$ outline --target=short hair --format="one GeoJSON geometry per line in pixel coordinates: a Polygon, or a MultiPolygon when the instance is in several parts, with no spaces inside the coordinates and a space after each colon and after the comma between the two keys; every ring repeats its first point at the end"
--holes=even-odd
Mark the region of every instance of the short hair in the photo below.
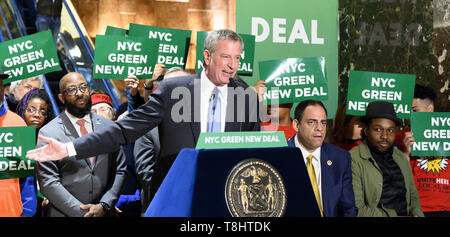
{"type": "Polygon", "coordinates": [[[43,89],[43,76],[41,75],[37,75],[39,76],[36,76],[24,79],[11,82],[10,85],[9,91],[10,93],[14,93],[14,91],[18,86],[22,84],[22,82],[29,81],[34,81],[38,80],[40,83],[39,89],[43,89]]]}
{"type": "Polygon", "coordinates": [[[244,43],[241,37],[235,32],[231,30],[227,30],[225,29],[223,30],[219,30],[213,31],[209,33],[208,34],[204,42],[204,47],[202,51],[207,50],[212,54],[215,52],[218,41],[223,39],[227,40],[236,41],[240,42],[241,48],[242,51],[244,47],[244,43]]]}
{"type": "Polygon", "coordinates": [[[170,73],[178,72],[179,71],[183,72],[187,74],[190,74],[182,68],[180,67],[173,67],[168,69],[167,70],[164,74],[165,75],[169,74],[170,73]]]}
{"type": "Polygon", "coordinates": [[[299,122],[302,120],[303,114],[305,110],[308,106],[317,106],[315,105],[321,106],[324,110],[326,115],[327,115],[327,111],[325,107],[321,101],[315,100],[307,100],[300,102],[296,107],[294,113],[294,118],[298,120],[299,122]]]}
{"type": "Polygon", "coordinates": [[[414,94],[414,98],[417,99],[428,99],[432,101],[432,103],[437,96],[434,90],[430,87],[417,84],[415,85],[414,94]]]}

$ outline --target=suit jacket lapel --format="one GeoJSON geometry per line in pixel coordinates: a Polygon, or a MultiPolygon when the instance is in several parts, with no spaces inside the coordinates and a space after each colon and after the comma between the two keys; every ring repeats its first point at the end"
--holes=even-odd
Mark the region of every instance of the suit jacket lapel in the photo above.
{"type": "MultiPolygon", "coordinates": [[[[102,124],[100,118],[95,114],[91,112],[90,114],[91,118],[91,119],[92,124],[93,132],[101,128],[102,124]]],[[[94,157],[93,161],[94,167],[90,167],[93,168],[94,168],[96,163],[97,163],[97,159],[101,156],[98,155],[94,157]]],[[[89,159],[85,159],[89,164],[90,165],[91,165],[89,159]]]]}
{"type": "Polygon", "coordinates": [[[227,104],[225,122],[225,127],[224,131],[226,132],[235,131],[240,131],[242,130],[240,126],[242,124],[237,121],[237,112],[238,114],[237,108],[238,110],[237,102],[237,98],[233,98],[235,94],[230,92],[235,90],[236,85],[232,78],[231,80],[230,78],[230,83],[228,83],[227,88],[228,91],[227,96],[227,104]]]}
{"type": "MultiPolygon", "coordinates": [[[[74,126],[66,114],[64,110],[60,115],[62,124],[64,129],[64,131],[69,139],[69,140],[73,140],[80,137],[74,126]]],[[[89,168],[93,169],[93,167],[91,167],[90,160],[88,159],[84,159],[89,168]]],[[[93,129],[95,129],[94,126],[93,129]]],[[[94,161],[95,163],[95,160],[94,161]]]]}
{"type": "MultiPolygon", "coordinates": [[[[73,138],[74,139],[79,138],[79,135],[72,123],[66,114],[64,110],[60,115],[62,126],[64,130],[64,131],[68,138],[73,138]]],[[[69,139],[71,140],[73,139],[69,139]]]]}
{"type": "Polygon", "coordinates": [[[193,111],[193,113],[191,113],[191,120],[190,125],[195,144],[197,144],[198,138],[200,134],[200,119],[201,121],[200,114],[200,100],[201,96],[200,79],[200,73],[198,73],[196,77],[188,84],[188,89],[190,90],[191,96],[191,104],[192,106],[191,111],[193,111]]]}
{"type": "Polygon", "coordinates": [[[328,152],[326,148],[326,143],[324,142],[321,147],[321,155],[320,153],[321,159],[321,170],[322,182],[321,186],[322,190],[322,200],[324,216],[329,216],[330,206],[330,199],[332,195],[330,188],[333,183],[331,179],[332,179],[333,175],[333,170],[331,165],[328,165],[328,161],[332,159],[328,156],[328,152]]]}

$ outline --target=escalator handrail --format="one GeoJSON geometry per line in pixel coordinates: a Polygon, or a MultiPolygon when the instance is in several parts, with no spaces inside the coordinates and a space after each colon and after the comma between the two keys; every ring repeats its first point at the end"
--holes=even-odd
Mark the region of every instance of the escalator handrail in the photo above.
{"type": "Polygon", "coordinates": [[[2,7],[0,5],[0,13],[6,29],[10,39],[13,39],[12,34],[7,23],[2,7]]]}
{"type": "Polygon", "coordinates": [[[16,15],[16,19],[18,20],[19,25],[21,28],[24,35],[27,35],[27,33],[24,21],[23,20],[22,16],[18,9],[17,4],[16,5],[15,0],[10,0],[13,10],[14,11],[16,15]]]}
{"type": "MultiPolygon", "coordinates": [[[[49,96],[50,101],[51,101],[54,112],[56,116],[58,116],[60,112],[56,102],[54,99],[53,94],[51,91],[47,81],[45,75],[42,75],[43,79],[44,88],[46,92],[49,96]]],[[[10,0],[13,6],[13,10],[17,18],[21,18],[20,14],[17,10],[17,8],[14,8],[15,2],[15,0],[10,0]]],[[[23,30],[23,21],[18,20],[19,24],[19,25],[23,30]]],[[[4,40],[2,33],[0,31],[2,43],[4,40]]],[[[23,35],[25,36],[27,35],[26,31],[22,31],[23,35]]],[[[5,19],[3,11],[0,12],[2,14],[2,18],[5,19]]],[[[5,26],[9,32],[9,27],[6,23],[5,26]]],[[[1,5],[0,8],[1,10],[1,5]]]]}
{"type": "MultiPolygon", "coordinates": [[[[73,14],[66,1],[67,0],[63,0],[64,5],[72,20],[80,36],[80,38],[85,46],[91,58],[92,62],[94,62],[94,59],[93,50],[87,42],[87,41],[82,33],[80,28],[73,14]]],[[[107,93],[112,96],[110,96],[116,109],[118,109],[119,104],[113,94],[110,87],[107,83],[105,79],[101,79],[104,85],[107,90],[107,93]]]]}

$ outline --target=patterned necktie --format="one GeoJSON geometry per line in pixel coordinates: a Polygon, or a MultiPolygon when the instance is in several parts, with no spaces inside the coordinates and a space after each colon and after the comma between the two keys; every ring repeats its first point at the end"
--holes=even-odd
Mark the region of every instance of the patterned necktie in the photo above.
{"type": "Polygon", "coordinates": [[[321,202],[320,195],[314,168],[312,164],[312,160],[314,157],[311,153],[307,158],[307,166],[306,164],[307,169],[311,182],[312,186],[320,211],[322,218],[323,216],[322,206],[321,202]]]}
{"type": "Polygon", "coordinates": [[[212,93],[210,100],[209,110],[208,117],[207,132],[221,132],[221,100],[219,94],[219,88],[215,87],[212,93]]]}
{"type": "MultiPolygon", "coordinates": [[[[83,119],[81,119],[76,122],[80,127],[80,131],[82,136],[86,135],[87,133],[88,135],[88,132],[85,126],[85,120],[83,119]]],[[[93,157],[90,157],[89,159],[91,163],[92,166],[94,162],[93,161],[93,157]]]]}

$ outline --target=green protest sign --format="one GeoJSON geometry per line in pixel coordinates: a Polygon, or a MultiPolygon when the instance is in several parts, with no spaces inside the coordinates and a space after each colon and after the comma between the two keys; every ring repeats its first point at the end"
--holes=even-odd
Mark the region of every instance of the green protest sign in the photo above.
{"type": "MultiPolygon", "coordinates": [[[[239,34],[243,40],[244,44],[244,48],[241,53],[241,57],[239,67],[237,73],[238,75],[253,76],[253,68],[255,49],[255,36],[246,34],[239,34]]],[[[200,72],[203,68],[203,54],[204,40],[206,39],[208,32],[197,31],[197,36],[196,60],[195,72],[200,72]]]]}
{"type": "Polygon", "coordinates": [[[328,83],[326,79],[325,66],[325,57],[317,57],[313,58],[292,58],[276,60],[259,61],[260,79],[266,81],[267,92],[263,96],[265,104],[272,104],[272,102],[277,104],[290,103],[294,103],[309,99],[322,100],[326,100],[328,97],[328,83]]]}
{"type": "Polygon", "coordinates": [[[413,112],[411,115],[411,129],[415,141],[411,148],[411,156],[450,156],[450,112],[413,112]]]}
{"type": "Polygon", "coordinates": [[[21,178],[35,175],[34,165],[35,161],[27,159],[26,156],[27,151],[35,149],[36,144],[35,131],[35,127],[30,126],[28,127],[0,127],[0,179],[21,178]]]}
{"type": "Polygon", "coordinates": [[[328,99],[323,101],[328,113],[328,118],[333,118],[337,109],[338,97],[338,1],[322,0],[316,0],[312,6],[311,1],[301,0],[277,0],[276,2],[269,0],[236,0],[236,31],[243,33],[250,34],[255,36],[255,46],[254,73],[251,78],[242,77],[250,85],[254,85],[257,81],[261,79],[259,67],[261,61],[290,58],[324,57],[326,62],[326,76],[328,83],[328,99]]]}
{"type": "Polygon", "coordinates": [[[285,137],[284,132],[280,131],[275,132],[234,132],[212,133],[201,133],[197,142],[196,149],[214,149],[237,148],[253,148],[276,147],[280,147],[287,146],[286,138],[285,137]]]}
{"type": "Polygon", "coordinates": [[[124,29],[111,26],[107,26],[105,33],[105,35],[113,35],[122,36],[126,36],[128,32],[128,30],[124,29]]]}
{"type": "Polygon", "coordinates": [[[176,67],[180,67],[185,68],[186,61],[190,44],[191,32],[190,30],[184,30],[165,28],[143,25],[135,24],[131,23],[129,27],[129,37],[145,37],[150,39],[155,40],[159,43],[158,51],[157,55],[153,54],[153,56],[157,56],[156,63],[166,65],[166,68],[176,67]]]}
{"type": "Polygon", "coordinates": [[[347,101],[347,114],[361,116],[365,115],[365,111],[368,104],[373,101],[387,101],[393,103],[396,113],[399,118],[410,118],[412,102],[414,93],[416,75],[374,72],[358,71],[350,71],[349,77],[347,101]]]}
{"type": "Polygon", "coordinates": [[[96,40],[96,44],[94,60],[94,68],[93,77],[96,79],[125,79],[130,75],[134,75],[140,79],[152,78],[152,73],[156,58],[154,55],[157,50],[157,43],[146,38],[142,38],[110,35],[105,36],[101,35],[97,35],[96,40]]]}
{"type": "Polygon", "coordinates": [[[4,42],[0,44],[0,56],[1,68],[5,74],[11,75],[8,79],[4,80],[4,83],[9,83],[13,81],[20,80],[39,75],[55,71],[61,70],[61,69],[51,31],[46,31],[22,37],[4,42]]]}

